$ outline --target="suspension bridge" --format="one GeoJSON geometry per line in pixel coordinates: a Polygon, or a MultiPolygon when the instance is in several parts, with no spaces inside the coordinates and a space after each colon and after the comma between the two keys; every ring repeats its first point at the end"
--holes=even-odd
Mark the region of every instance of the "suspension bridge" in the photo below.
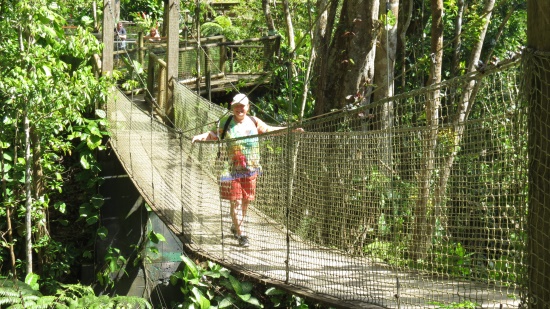
{"type": "MultiPolygon", "coordinates": [[[[129,176],[149,205],[189,250],[259,280],[336,307],[371,308],[436,308],[472,305],[481,308],[519,308],[523,293],[525,243],[518,235],[524,234],[527,204],[526,127],[526,112],[518,93],[519,76],[517,60],[482,73],[474,74],[365,106],[358,106],[300,124],[306,132],[283,131],[259,135],[262,171],[258,181],[257,198],[248,213],[246,225],[251,247],[241,248],[230,232],[229,203],[219,197],[218,178],[223,161],[217,158],[218,151],[233,141],[191,143],[192,136],[209,130],[227,111],[200,96],[183,82],[173,82],[173,124],[167,125],[153,115],[167,109],[151,104],[140,106],[118,89],[114,91],[106,106],[111,136],[110,143],[129,176]],[[441,94],[441,115],[435,126],[428,126],[422,106],[433,100],[434,90],[441,94]],[[465,98],[471,94],[466,86],[475,82],[477,96],[473,97],[466,120],[455,123],[465,98]],[[394,111],[391,119],[381,119],[375,112],[388,106],[394,111]],[[423,169],[428,160],[434,164],[427,175],[423,169]],[[426,182],[428,191],[420,190],[426,182]]],[[[148,77],[151,98],[163,93],[161,82],[148,77]]],[[[161,76],[162,60],[149,58],[150,75],[161,76]]]]}

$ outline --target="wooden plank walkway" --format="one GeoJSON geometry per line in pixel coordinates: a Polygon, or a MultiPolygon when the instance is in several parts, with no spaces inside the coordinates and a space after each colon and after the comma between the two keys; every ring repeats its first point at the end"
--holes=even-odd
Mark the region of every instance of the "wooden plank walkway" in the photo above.
{"type": "Polygon", "coordinates": [[[174,233],[194,252],[267,284],[272,284],[303,296],[316,298],[338,308],[440,308],[436,303],[449,304],[470,301],[480,304],[482,308],[517,308],[519,303],[519,290],[511,294],[506,288],[480,283],[455,281],[451,279],[403,270],[366,258],[349,256],[339,251],[302,240],[294,235],[288,235],[284,228],[252,207],[248,212],[247,233],[252,240],[249,248],[240,247],[229,232],[230,222],[227,202],[220,200],[216,181],[209,168],[203,166],[195,159],[199,154],[200,147],[191,145],[190,140],[181,140],[178,135],[152,121],[151,117],[132,105],[118,98],[117,107],[109,105],[109,117],[112,128],[112,146],[132,180],[147,202],[174,233]]]}

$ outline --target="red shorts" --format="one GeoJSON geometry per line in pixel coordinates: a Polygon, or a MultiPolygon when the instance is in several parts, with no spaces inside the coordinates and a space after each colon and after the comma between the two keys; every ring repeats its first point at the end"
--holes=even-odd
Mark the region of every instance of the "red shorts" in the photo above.
{"type": "Polygon", "coordinates": [[[220,181],[220,194],[222,199],[231,200],[238,200],[243,199],[253,201],[255,197],[257,174],[247,177],[236,178],[236,179],[225,181],[220,181]]]}

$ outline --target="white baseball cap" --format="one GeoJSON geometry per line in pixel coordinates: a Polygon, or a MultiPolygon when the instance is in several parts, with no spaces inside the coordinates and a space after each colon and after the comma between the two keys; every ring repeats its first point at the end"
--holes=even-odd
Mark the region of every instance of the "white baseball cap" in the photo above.
{"type": "Polygon", "coordinates": [[[232,103],[231,101],[231,106],[235,104],[241,104],[246,106],[249,104],[249,100],[247,96],[244,94],[240,93],[236,95],[233,98],[232,103]]]}

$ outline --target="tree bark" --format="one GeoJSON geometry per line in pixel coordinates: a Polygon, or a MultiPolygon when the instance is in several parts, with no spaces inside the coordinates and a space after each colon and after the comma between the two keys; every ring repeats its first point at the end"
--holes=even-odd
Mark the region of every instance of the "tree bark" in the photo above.
{"type": "MultiPolygon", "coordinates": [[[[391,0],[387,2],[384,0],[380,0],[379,9],[380,20],[383,24],[383,28],[380,34],[375,54],[376,58],[374,64],[374,81],[377,86],[373,96],[375,102],[390,97],[394,96],[394,73],[396,54],[399,4],[399,0],[391,0]]],[[[374,128],[380,131],[379,146],[380,171],[387,177],[391,177],[392,170],[388,168],[393,166],[392,136],[389,130],[393,125],[394,117],[394,110],[393,101],[388,101],[379,107],[375,114],[374,128]]]]}
{"type": "Polygon", "coordinates": [[[24,120],[25,148],[25,159],[26,163],[25,176],[25,239],[26,265],[26,275],[33,273],[32,241],[32,204],[31,185],[32,165],[30,133],[30,122],[27,114],[25,111],[24,120]]]}
{"type": "Polygon", "coordinates": [[[262,0],[262,7],[265,19],[266,19],[266,25],[268,30],[268,34],[274,34],[275,32],[275,27],[273,19],[271,14],[271,10],[269,2],[269,0],[262,0]]]}
{"type": "MultiPolygon", "coordinates": [[[[414,249],[413,258],[416,260],[424,260],[428,250],[431,238],[431,231],[428,218],[428,214],[432,212],[428,209],[430,194],[430,180],[432,176],[435,163],[435,156],[436,138],[438,133],[440,104],[440,90],[436,89],[429,95],[429,99],[426,103],[426,128],[423,134],[423,151],[419,177],[419,198],[414,213],[413,242],[414,249]]],[[[431,32],[431,70],[428,82],[428,85],[440,83],[441,79],[443,52],[443,0],[431,0],[432,19],[431,32]]]]}
{"type": "Polygon", "coordinates": [[[455,36],[453,39],[453,52],[451,66],[451,76],[457,76],[460,61],[461,49],[461,42],[463,15],[464,9],[465,3],[464,5],[464,0],[458,0],[457,3],[458,8],[457,12],[457,16],[455,22],[455,36]]]}
{"type": "MultiPolygon", "coordinates": [[[[304,88],[302,92],[301,103],[301,107],[299,117],[299,121],[302,121],[303,119],[306,105],[309,91],[309,86],[311,79],[311,74],[313,66],[314,61],[316,57],[316,50],[312,43],[310,50],[307,69],[305,73],[305,77],[304,88]]],[[[309,32],[313,42],[315,40],[314,36],[315,36],[311,29],[309,32]]],[[[311,11],[312,10],[308,9],[310,22],[312,20],[311,11]]],[[[310,1],[308,1],[308,8],[310,8],[310,1]]],[[[310,28],[313,29],[313,27],[310,28]]]]}
{"type": "Polygon", "coordinates": [[[398,21],[398,35],[397,50],[399,53],[399,57],[401,60],[402,65],[401,68],[401,86],[402,92],[406,87],[406,52],[405,50],[407,41],[407,37],[406,35],[410,25],[412,19],[413,11],[413,0],[405,0],[400,2],[400,10],[403,14],[399,14],[398,21]]]}
{"type": "Polygon", "coordinates": [[[294,31],[291,14],[288,0],[282,0],[284,12],[286,27],[287,27],[288,43],[289,48],[292,53],[292,57],[294,54],[296,48],[294,31]]]}
{"type": "Polygon", "coordinates": [[[11,213],[12,207],[11,203],[7,201],[7,190],[6,179],[9,178],[5,174],[5,166],[4,153],[3,148],[0,148],[0,171],[2,171],[1,177],[2,181],[2,189],[0,197],[6,210],[6,232],[8,237],[7,241],[10,258],[10,262],[11,274],[14,278],[17,278],[17,274],[16,261],[13,243],[13,230],[12,226],[11,213]]]}
{"type": "Polygon", "coordinates": [[[322,110],[324,109],[325,101],[324,94],[327,81],[328,69],[328,60],[330,48],[330,42],[332,39],[333,28],[335,23],[335,19],[339,1],[318,0],[317,5],[317,9],[319,15],[312,42],[313,49],[315,50],[316,56],[313,66],[313,70],[315,78],[311,86],[313,95],[316,99],[315,108],[322,110]],[[324,107],[316,107],[319,105],[324,107]]]}
{"type": "MultiPolygon", "coordinates": [[[[39,200],[43,193],[43,186],[44,182],[43,171],[41,164],[42,155],[41,151],[39,134],[38,134],[33,126],[30,129],[31,153],[32,165],[31,190],[34,200],[39,200]]],[[[40,239],[48,234],[49,227],[46,225],[49,223],[47,210],[42,207],[35,209],[35,210],[41,218],[45,218],[36,226],[34,235],[35,239],[40,239]]],[[[33,272],[40,274],[42,271],[42,266],[49,261],[45,260],[44,248],[40,248],[37,252],[36,268],[33,272]]]]}
{"type": "Polygon", "coordinates": [[[376,37],[378,26],[378,0],[344,0],[339,18],[339,22],[334,32],[327,26],[327,33],[334,33],[330,42],[330,46],[326,56],[319,53],[317,60],[328,62],[315,65],[315,76],[323,76],[315,82],[314,96],[316,101],[314,115],[320,115],[326,113],[333,109],[342,108],[346,103],[346,97],[351,96],[357,97],[363,96],[366,90],[364,86],[370,82],[364,78],[373,68],[368,56],[375,48],[376,37]]]}
{"type": "Polygon", "coordinates": [[[529,188],[528,223],[528,282],[527,297],[529,301],[529,308],[537,309],[550,308],[550,295],[548,288],[550,284],[550,266],[548,259],[550,244],[550,206],[548,176],[550,172],[550,142],[550,133],[548,121],[550,114],[550,65],[549,57],[550,47],[550,2],[546,0],[529,0],[527,4],[527,47],[529,48],[526,62],[524,66],[528,75],[524,76],[527,84],[523,92],[527,94],[529,116],[528,127],[529,188]],[[535,54],[541,51],[545,54],[535,54]]]}

